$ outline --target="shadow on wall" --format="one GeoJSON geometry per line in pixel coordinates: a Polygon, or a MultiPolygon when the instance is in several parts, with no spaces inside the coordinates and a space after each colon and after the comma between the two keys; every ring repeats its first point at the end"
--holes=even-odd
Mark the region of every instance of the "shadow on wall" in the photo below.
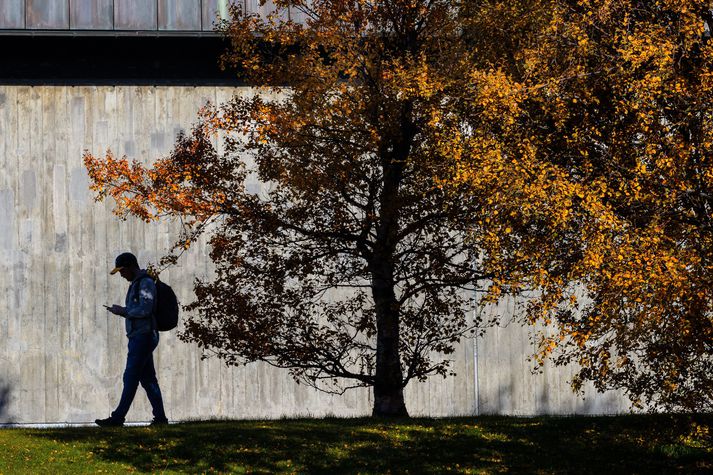
{"type": "Polygon", "coordinates": [[[9,404],[10,402],[11,388],[9,384],[1,380],[0,381],[0,423],[12,423],[8,411],[9,404]]]}
{"type": "Polygon", "coordinates": [[[568,385],[552,387],[545,382],[540,384],[540,388],[534,387],[533,381],[529,381],[531,386],[525,387],[523,381],[516,381],[513,373],[511,381],[498,384],[497,391],[486,394],[480,394],[479,401],[478,414],[485,415],[530,416],[559,416],[616,414],[620,412],[615,405],[608,406],[604,395],[598,393],[589,395],[585,398],[581,395],[573,393],[568,385]],[[595,403],[599,397],[599,406],[595,403]],[[516,392],[515,387],[520,387],[516,392]]]}

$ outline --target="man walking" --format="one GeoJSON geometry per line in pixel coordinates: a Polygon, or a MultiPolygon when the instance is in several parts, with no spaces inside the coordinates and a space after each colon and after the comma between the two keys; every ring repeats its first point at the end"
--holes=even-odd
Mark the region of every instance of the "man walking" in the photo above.
{"type": "Polygon", "coordinates": [[[156,425],[168,423],[165,413],[160,389],[156,376],[152,354],[158,344],[159,338],[155,320],[156,285],[145,270],[141,269],[135,256],[127,252],[116,257],[115,268],[111,271],[112,275],[119,272],[122,277],[130,282],[125,301],[125,306],[115,305],[106,308],[111,313],[124,317],[128,342],[128,354],[123,379],[123,389],[120,402],[109,418],[95,420],[96,424],[103,427],[110,426],[122,426],[140,383],[145,390],[152,406],[154,419],[151,424],[156,425]]]}

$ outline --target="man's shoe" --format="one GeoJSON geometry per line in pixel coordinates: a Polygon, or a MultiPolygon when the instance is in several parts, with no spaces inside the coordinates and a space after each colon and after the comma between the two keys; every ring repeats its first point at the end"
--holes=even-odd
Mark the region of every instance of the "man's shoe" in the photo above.
{"type": "Polygon", "coordinates": [[[160,419],[154,418],[149,425],[152,426],[159,426],[168,425],[168,419],[160,419]]]}
{"type": "Polygon", "coordinates": [[[103,427],[119,427],[123,426],[123,421],[120,421],[110,417],[103,419],[96,419],[95,422],[98,426],[103,427]]]}

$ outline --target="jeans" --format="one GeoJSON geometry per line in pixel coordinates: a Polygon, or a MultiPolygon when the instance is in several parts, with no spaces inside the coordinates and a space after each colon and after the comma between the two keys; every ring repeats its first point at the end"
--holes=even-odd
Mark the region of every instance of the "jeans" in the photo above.
{"type": "Polygon", "coordinates": [[[127,361],[123,377],[123,389],[119,405],[111,415],[113,419],[123,422],[135,396],[139,383],[144,387],[153,410],[153,415],[155,420],[165,421],[166,419],[161,392],[156,376],[152,355],[153,350],[157,347],[159,341],[158,332],[152,332],[129,337],[127,361]]]}

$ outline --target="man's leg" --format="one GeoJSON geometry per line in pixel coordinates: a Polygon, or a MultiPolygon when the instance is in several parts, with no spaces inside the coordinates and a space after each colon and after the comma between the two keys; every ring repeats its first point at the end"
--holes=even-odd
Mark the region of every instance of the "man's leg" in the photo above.
{"type": "Polygon", "coordinates": [[[127,361],[123,377],[123,390],[119,404],[116,409],[111,415],[112,419],[123,423],[135,396],[141,376],[144,367],[151,358],[152,345],[151,338],[151,334],[135,335],[129,339],[127,361]]]}
{"type": "MultiPolygon", "coordinates": [[[[154,422],[162,423],[167,421],[164,408],[161,391],[157,379],[152,354],[151,353],[143,367],[140,378],[140,383],[145,390],[152,407],[154,422]]],[[[152,349],[155,349],[158,343],[158,335],[153,336],[152,349]]]]}

